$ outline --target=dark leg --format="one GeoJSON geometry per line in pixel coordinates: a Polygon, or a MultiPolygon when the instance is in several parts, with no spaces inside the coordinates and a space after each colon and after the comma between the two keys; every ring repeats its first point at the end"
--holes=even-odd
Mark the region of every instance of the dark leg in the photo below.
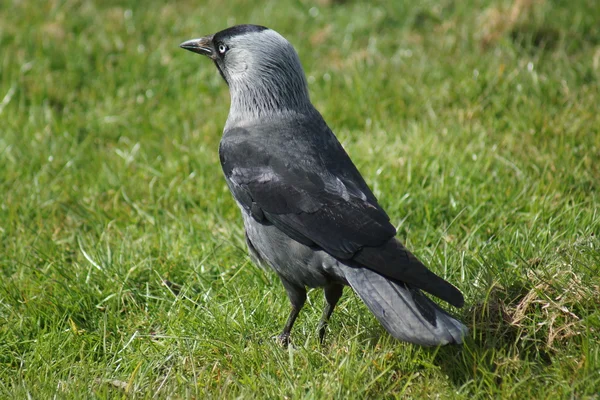
{"type": "Polygon", "coordinates": [[[289,282],[280,276],[282,282],[287,292],[288,297],[291,303],[292,308],[286,323],[281,334],[277,338],[280,343],[284,346],[288,346],[290,339],[290,334],[295,321],[306,300],[306,291],[305,287],[296,285],[289,282]]]}
{"type": "Polygon", "coordinates": [[[318,330],[320,343],[323,343],[324,338],[328,321],[333,311],[343,292],[343,285],[333,283],[324,287],[324,293],[326,302],[325,306],[323,310],[322,316],[318,326],[318,330]]]}

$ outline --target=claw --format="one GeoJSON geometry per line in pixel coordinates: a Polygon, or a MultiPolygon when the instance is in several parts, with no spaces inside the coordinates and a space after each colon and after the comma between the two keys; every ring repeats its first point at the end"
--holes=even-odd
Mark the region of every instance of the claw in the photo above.
{"type": "Polygon", "coordinates": [[[287,348],[291,342],[290,335],[289,333],[284,332],[274,337],[275,341],[280,345],[285,348],[287,348]]]}

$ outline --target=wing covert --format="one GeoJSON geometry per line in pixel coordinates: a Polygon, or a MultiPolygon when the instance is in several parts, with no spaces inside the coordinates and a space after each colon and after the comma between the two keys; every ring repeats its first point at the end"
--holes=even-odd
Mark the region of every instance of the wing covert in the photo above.
{"type": "MultiPolygon", "coordinates": [[[[247,135],[243,138],[230,134],[221,141],[220,152],[221,162],[229,186],[236,200],[259,222],[268,221],[299,242],[310,245],[316,245],[337,258],[348,259],[365,246],[379,246],[395,236],[396,231],[386,214],[376,202],[372,193],[358,192],[359,185],[335,174],[326,167],[308,151],[292,153],[283,152],[275,154],[264,152],[264,143],[247,135]]],[[[277,145],[269,142],[269,146],[277,145]]]]}

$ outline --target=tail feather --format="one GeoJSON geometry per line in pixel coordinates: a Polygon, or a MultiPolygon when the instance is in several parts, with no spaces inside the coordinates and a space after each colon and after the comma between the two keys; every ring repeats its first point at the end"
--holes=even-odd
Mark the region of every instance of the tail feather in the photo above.
{"type": "Polygon", "coordinates": [[[406,249],[402,243],[395,238],[393,238],[380,247],[365,247],[355,254],[352,260],[358,266],[363,266],[376,272],[393,280],[405,282],[410,285],[425,291],[457,307],[462,307],[464,303],[463,297],[460,291],[448,282],[443,279],[432,272],[415,257],[411,252],[406,249]]]}
{"type": "Polygon", "coordinates": [[[417,289],[403,283],[390,280],[375,272],[365,268],[357,268],[344,266],[343,270],[347,281],[388,332],[397,339],[424,346],[434,346],[455,343],[461,343],[468,330],[462,323],[451,316],[417,289]]]}

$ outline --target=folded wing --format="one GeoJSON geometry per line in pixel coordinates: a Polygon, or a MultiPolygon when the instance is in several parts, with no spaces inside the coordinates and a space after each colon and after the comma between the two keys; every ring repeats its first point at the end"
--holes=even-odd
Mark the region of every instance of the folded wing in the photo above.
{"type": "Polygon", "coordinates": [[[463,295],[453,286],[430,271],[395,238],[396,230],[352,163],[337,141],[326,153],[330,159],[324,160],[318,155],[322,153],[311,143],[303,143],[301,138],[287,138],[294,141],[294,152],[286,151],[286,142],[276,142],[285,135],[253,135],[251,131],[239,128],[226,132],[220,146],[221,163],[229,186],[235,198],[257,221],[272,224],[295,240],[306,245],[317,247],[355,268],[368,268],[390,279],[407,283],[426,291],[458,307],[463,305],[463,295]]]}

